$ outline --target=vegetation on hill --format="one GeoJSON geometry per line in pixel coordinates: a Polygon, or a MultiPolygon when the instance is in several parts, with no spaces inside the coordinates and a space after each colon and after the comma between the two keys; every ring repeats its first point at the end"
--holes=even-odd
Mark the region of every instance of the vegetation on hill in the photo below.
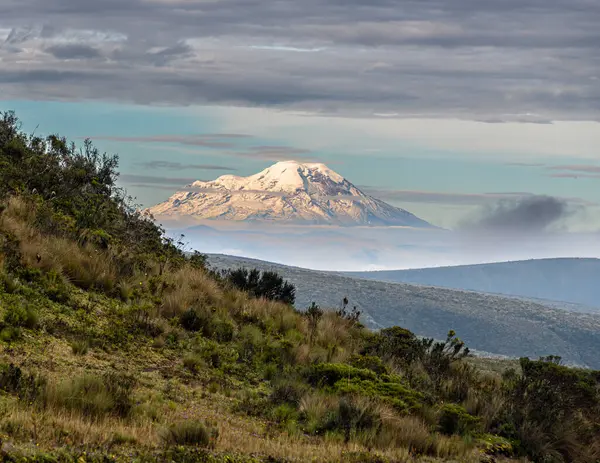
{"type": "Polygon", "coordinates": [[[462,339],[475,351],[492,353],[510,357],[560,355],[566,364],[600,369],[600,358],[595,351],[600,342],[600,316],[589,313],[576,313],[564,305],[453,289],[376,281],[295,267],[247,258],[213,254],[207,256],[209,265],[217,270],[243,267],[276,272],[296,287],[296,307],[306,307],[316,300],[323,306],[338,306],[345,296],[361,311],[361,319],[366,326],[373,329],[400,325],[420,335],[437,339],[444,339],[449,327],[460,333],[462,339]]]}
{"type": "Polygon", "coordinates": [[[0,460],[14,462],[168,461],[181,462],[392,462],[439,459],[469,461],[527,457],[538,462],[594,462],[600,458],[600,372],[565,368],[555,356],[538,360],[521,359],[519,369],[508,369],[501,375],[468,363],[468,349],[452,330],[444,342],[421,339],[399,326],[372,333],[361,325],[354,310],[324,310],[314,303],[306,312],[293,308],[293,288],[277,276],[242,272],[234,279],[207,271],[202,254],[188,256],[116,187],[117,158],[100,154],[88,141],[81,150],[55,135],[44,139],[23,134],[14,115],[7,113],[0,120],[0,460]]]}

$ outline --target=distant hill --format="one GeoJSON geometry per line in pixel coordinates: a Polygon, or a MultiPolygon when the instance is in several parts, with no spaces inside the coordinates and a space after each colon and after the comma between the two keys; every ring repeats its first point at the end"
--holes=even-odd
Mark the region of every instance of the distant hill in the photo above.
{"type": "Polygon", "coordinates": [[[600,307],[600,259],[570,258],[558,258],[556,259],[543,259],[487,264],[405,270],[357,272],[345,273],[350,276],[383,281],[418,284],[534,298],[582,304],[594,307],[600,307]]]}
{"type": "Polygon", "coordinates": [[[600,368],[600,359],[597,354],[597,348],[600,344],[600,313],[585,313],[569,311],[570,305],[549,304],[516,298],[460,290],[376,281],[330,273],[285,266],[257,260],[219,255],[209,255],[210,265],[218,269],[245,267],[276,271],[296,285],[298,291],[296,306],[304,309],[312,300],[323,306],[338,306],[345,295],[351,303],[362,310],[365,323],[372,328],[378,328],[399,325],[411,330],[420,335],[438,338],[444,338],[449,328],[454,329],[467,344],[476,350],[507,356],[528,356],[534,358],[546,355],[561,355],[566,362],[600,368]]]}

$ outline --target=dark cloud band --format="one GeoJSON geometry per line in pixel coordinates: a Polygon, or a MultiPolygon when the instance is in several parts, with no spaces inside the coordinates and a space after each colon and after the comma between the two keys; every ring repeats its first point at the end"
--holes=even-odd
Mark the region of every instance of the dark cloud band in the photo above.
{"type": "Polygon", "coordinates": [[[6,35],[0,49],[2,98],[97,99],[149,103],[265,106],[347,116],[382,114],[413,115],[426,114],[501,122],[508,120],[543,122],[554,120],[600,120],[600,63],[596,49],[600,40],[600,3],[587,0],[536,0],[485,2],[470,0],[385,0],[340,2],[280,0],[277,5],[257,0],[140,0],[91,2],[76,0],[4,0],[0,5],[0,33],[6,35]],[[518,114],[537,114],[522,118],[518,114]]]}

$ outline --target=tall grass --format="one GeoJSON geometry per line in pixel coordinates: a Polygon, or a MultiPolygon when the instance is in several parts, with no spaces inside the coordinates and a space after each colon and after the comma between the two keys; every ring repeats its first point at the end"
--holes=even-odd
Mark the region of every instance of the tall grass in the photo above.
{"type": "Polygon", "coordinates": [[[91,246],[81,246],[71,240],[57,236],[44,236],[34,227],[35,215],[35,209],[27,204],[20,198],[14,197],[9,199],[7,204],[0,216],[0,230],[13,236],[18,239],[21,263],[31,268],[36,268],[46,272],[53,272],[63,275],[74,284],[84,289],[96,289],[109,292],[115,287],[117,280],[117,270],[110,252],[96,249],[91,246]]]}
{"type": "Polygon", "coordinates": [[[111,415],[123,418],[128,416],[133,406],[131,393],[133,386],[133,381],[126,377],[115,375],[106,375],[102,377],[89,374],[84,375],[48,384],[43,399],[45,406],[54,409],[62,409],[81,414],[82,418],[99,419],[111,415]]]}

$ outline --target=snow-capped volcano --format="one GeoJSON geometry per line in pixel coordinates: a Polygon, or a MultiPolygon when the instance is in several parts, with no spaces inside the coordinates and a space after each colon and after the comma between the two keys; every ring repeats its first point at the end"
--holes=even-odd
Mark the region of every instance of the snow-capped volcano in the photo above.
{"type": "Polygon", "coordinates": [[[199,219],[217,219],[237,221],[269,221],[283,223],[323,224],[340,225],[388,225],[422,227],[433,227],[430,224],[408,212],[365,194],[342,176],[320,163],[299,163],[291,160],[277,163],[257,174],[247,177],[224,175],[210,182],[197,181],[171,196],[168,200],[149,209],[153,216],[172,217],[192,216],[199,219]]]}

